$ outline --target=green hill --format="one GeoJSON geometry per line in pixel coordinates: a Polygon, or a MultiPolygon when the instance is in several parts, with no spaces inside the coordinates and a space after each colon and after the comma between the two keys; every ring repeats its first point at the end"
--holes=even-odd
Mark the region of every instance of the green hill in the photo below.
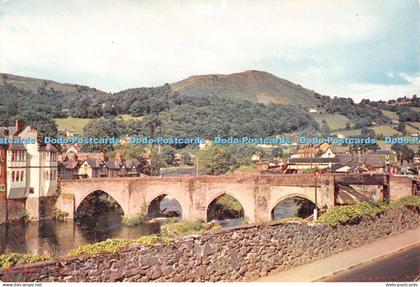
{"type": "Polygon", "coordinates": [[[108,93],[96,89],[85,86],[75,84],[59,83],[54,81],[21,76],[13,75],[12,74],[0,73],[0,86],[8,85],[12,85],[21,90],[28,91],[35,93],[41,88],[48,90],[53,90],[57,92],[61,92],[65,94],[77,94],[84,95],[88,94],[93,95],[103,95],[108,93]]]}
{"type": "Polygon", "coordinates": [[[225,75],[220,74],[204,75],[200,75],[192,76],[184,80],[175,83],[171,85],[172,89],[182,94],[189,95],[209,96],[216,95],[225,98],[245,99],[252,102],[265,103],[271,102],[276,104],[295,105],[301,105],[306,107],[315,106],[320,102],[315,92],[283,79],[266,72],[252,70],[244,72],[225,75]]]}

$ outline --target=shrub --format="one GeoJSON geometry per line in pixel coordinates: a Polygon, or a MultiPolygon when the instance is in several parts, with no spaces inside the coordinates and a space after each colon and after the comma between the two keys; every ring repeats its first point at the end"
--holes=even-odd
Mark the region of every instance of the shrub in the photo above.
{"type": "Polygon", "coordinates": [[[53,213],[53,218],[54,220],[62,222],[66,221],[66,220],[69,215],[69,213],[62,211],[56,208],[54,208],[53,213]]]}
{"type": "Polygon", "coordinates": [[[164,234],[170,236],[178,236],[189,235],[200,231],[203,229],[204,223],[202,220],[195,220],[191,221],[184,220],[180,221],[169,223],[164,224],[161,229],[162,234],[164,234]]]}
{"type": "Polygon", "coordinates": [[[147,246],[149,245],[153,245],[159,242],[166,244],[164,245],[169,245],[173,243],[173,240],[167,237],[163,236],[159,236],[155,234],[151,235],[148,235],[139,237],[138,239],[133,242],[134,243],[136,243],[147,246]]]}
{"type": "Polygon", "coordinates": [[[147,220],[147,217],[143,214],[138,214],[132,217],[123,217],[122,222],[125,225],[130,226],[134,226],[139,225],[143,223],[147,220]]]}
{"type": "Polygon", "coordinates": [[[305,222],[305,219],[304,218],[296,217],[290,217],[292,218],[288,218],[276,219],[275,222],[305,222]]]}
{"type": "Polygon", "coordinates": [[[7,269],[16,265],[22,264],[33,263],[46,260],[50,259],[48,257],[35,255],[18,253],[8,253],[0,255],[0,267],[4,269],[7,269]]]}
{"type": "Polygon", "coordinates": [[[145,203],[144,203],[141,208],[141,212],[132,217],[123,217],[122,222],[124,225],[133,226],[139,225],[143,223],[147,220],[147,213],[148,205],[145,203]]]}
{"type": "Polygon", "coordinates": [[[333,207],[329,209],[323,214],[320,217],[318,221],[329,225],[346,224],[354,224],[359,222],[363,218],[376,216],[378,214],[383,212],[384,208],[376,206],[370,203],[366,202],[360,202],[354,205],[340,206],[333,207]]]}
{"type": "Polygon", "coordinates": [[[405,206],[420,207],[420,196],[405,196],[407,197],[403,197],[390,203],[390,207],[392,208],[405,206]]]}
{"type": "Polygon", "coordinates": [[[135,243],[147,246],[149,245],[153,245],[159,242],[166,244],[170,244],[173,242],[169,238],[156,235],[145,235],[147,236],[142,236],[137,239],[132,240],[126,239],[109,239],[101,242],[80,246],[75,249],[71,250],[68,254],[68,256],[83,256],[81,255],[91,256],[95,257],[104,254],[115,254],[124,249],[130,245],[135,243]]]}
{"type": "Polygon", "coordinates": [[[218,222],[212,221],[203,225],[202,232],[214,232],[220,230],[222,227],[218,222]]]}
{"type": "Polygon", "coordinates": [[[114,254],[118,252],[128,246],[133,240],[119,239],[108,239],[101,242],[90,244],[80,246],[75,249],[71,250],[68,254],[70,256],[78,256],[82,255],[93,256],[97,256],[103,254],[114,254]]]}

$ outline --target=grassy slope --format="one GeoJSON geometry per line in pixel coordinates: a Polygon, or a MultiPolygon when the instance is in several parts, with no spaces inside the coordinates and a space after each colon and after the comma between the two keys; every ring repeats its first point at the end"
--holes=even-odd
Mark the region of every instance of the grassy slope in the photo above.
{"type": "MultiPolygon", "coordinates": [[[[402,133],[392,128],[392,126],[386,125],[381,125],[379,126],[369,127],[374,130],[377,135],[382,134],[386,136],[402,135],[400,134],[402,133]]],[[[346,130],[334,132],[333,134],[341,134],[345,136],[354,136],[361,135],[361,129],[352,129],[350,130],[346,130]]]]}
{"type": "MultiPolygon", "coordinates": [[[[83,129],[86,125],[91,119],[83,118],[75,118],[69,117],[67,118],[58,118],[54,119],[57,125],[58,125],[58,129],[63,131],[66,129],[73,131],[75,134],[80,135],[83,133],[83,129]]],[[[121,115],[121,117],[124,121],[135,120],[139,120],[142,118],[140,117],[134,117],[130,115],[121,115]]]]}
{"type": "Polygon", "coordinates": [[[76,134],[82,134],[84,126],[92,119],[76,118],[69,117],[67,118],[59,118],[55,119],[55,121],[58,126],[58,130],[63,130],[67,129],[72,131],[76,134]]]}
{"type": "Polygon", "coordinates": [[[344,129],[346,128],[346,124],[347,122],[351,122],[346,116],[337,114],[318,114],[313,116],[316,121],[321,125],[323,120],[325,120],[329,126],[331,130],[344,129]]]}
{"type": "Polygon", "coordinates": [[[399,117],[397,113],[395,112],[384,110],[382,110],[383,114],[393,120],[399,120],[399,117]]]}
{"type": "MultiPolygon", "coordinates": [[[[66,93],[77,92],[81,89],[80,85],[59,83],[54,81],[27,77],[8,74],[0,73],[0,85],[11,84],[22,90],[28,90],[33,92],[37,92],[38,88],[52,89],[66,93]],[[4,74],[7,79],[3,79],[4,74]]],[[[86,88],[90,92],[88,93],[99,94],[97,95],[106,93],[98,90],[94,88],[86,88]]]]}

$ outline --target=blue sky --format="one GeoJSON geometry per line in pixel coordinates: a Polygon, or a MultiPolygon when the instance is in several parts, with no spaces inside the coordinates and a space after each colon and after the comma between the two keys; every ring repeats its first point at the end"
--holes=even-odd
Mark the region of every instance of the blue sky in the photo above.
{"type": "Polygon", "coordinates": [[[326,0],[312,1],[298,0],[294,1],[188,0],[122,1],[95,0],[87,1],[55,0],[0,0],[0,72],[88,85],[107,91],[112,91],[143,86],[154,86],[174,82],[195,74],[230,73],[253,69],[266,71],[327,95],[355,98],[386,99],[420,94],[420,20],[419,0],[371,1],[332,1],[326,0]]]}

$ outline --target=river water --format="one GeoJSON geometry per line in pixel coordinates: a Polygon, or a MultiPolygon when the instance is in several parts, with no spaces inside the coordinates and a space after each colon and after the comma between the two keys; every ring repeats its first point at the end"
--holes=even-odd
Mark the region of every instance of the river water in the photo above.
{"type": "MultiPolygon", "coordinates": [[[[0,254],[4,253],[13,252],[28,253],[47,256],[59,256],[67,254],[70,250],[81,245],[102,241],[111,238],[135,239],[143,235],[157,233],[159,230],[159,226],[155,224],[144,224],[132,227],[123,225],[122,224],[120,215],[110,212],[100,215],[92,219],[85,218],[79,222],[75,221],[59,222],[49,222],[31,223],[21,226],[8,226],[0,225],[0,254]]],[[[297,207],[293,200],[285,200],[274,209],[274,219],[296,216],[297,207]]],[[[160,208],[169,211],[181,209],[179,204],[172,199],[165,198],[161,201],[160,208]]],[[[243,220],[241,217],[234,219],[226,219],[220,222],[223,227],[230,227],[242,225],[243,220]]]]}

